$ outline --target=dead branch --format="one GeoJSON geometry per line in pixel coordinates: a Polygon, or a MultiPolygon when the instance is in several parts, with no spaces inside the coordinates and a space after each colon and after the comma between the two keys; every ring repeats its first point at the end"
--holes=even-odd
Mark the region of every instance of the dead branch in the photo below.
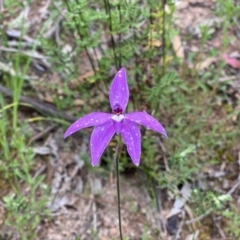
{"type": "MultiPolygon", "coordinates": [[[[25,96],[21,95],[19,99],[21,103],[22,102],[30,104],[37,112],[38,112],[53,116],[58,117],[65,120],[69,122],[73,122],[77,120],[77,118],[73,116],[60,111],[55,107],[51,105],[41,102],[35,100],[25,96]]],[[[13,98],[13,94],[12,91],[5,87],[0,84],[0,92],[7,97],[13,98]]]]}

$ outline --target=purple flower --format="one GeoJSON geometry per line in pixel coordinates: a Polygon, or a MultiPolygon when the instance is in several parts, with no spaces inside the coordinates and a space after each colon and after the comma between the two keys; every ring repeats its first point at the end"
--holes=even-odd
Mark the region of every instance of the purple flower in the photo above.
{"type": "Polygon", "coordinates": [[[127,146],[127,150],[133,162],[137,166],[139,167],[141,150],[141,133],[138,124],[140,124],[146,127],[162,134],[167,137],[166,132],[161,124],[153,117],[145,112],[133,112],[124,114],[129,98],[129,90],[127,82],[127,78],[125,68],[121,68],[117,73],[111,85],[109,97],[111,107],[113,112],[112,114],[100,112],[93,112],[84,116],[73,123],[67,130],[64,135],[64,138],[83,128],[95,126],[95,127],[92,133],[90,141],[91,149],[91,159],[93,167],[97,165],[103,152],[115,133],[117,134],[121,134],[124,141],[127,146]]]}

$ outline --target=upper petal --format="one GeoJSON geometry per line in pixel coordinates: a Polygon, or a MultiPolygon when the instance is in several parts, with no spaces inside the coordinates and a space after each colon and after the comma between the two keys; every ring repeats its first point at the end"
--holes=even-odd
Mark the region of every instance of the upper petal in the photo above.
{"type": "Polygon", "coordinates": [[[64,135],[64,139],[65,138],[77,131],[83,128],[94,126],[97,126],[106,123],[106,122],[111,120],[112,115],[107,113],[98,112],[94,112],[89,114],[88,114],[79,119],[72,124],[70,126],[66,131],[64,135]]]}
{"type": "Polygon", "coordinates": [[[91,149],[91,156],[92,166],[96,166],[99,161],[100,158],[106,147],[110,141],[113,136],[115,132],[114,126],[112,121],[95,127],[92,133],[90,141],[91,149]]]}
{"type": "Polygon", "coordinates": [[[167,134],[165,130],[161,124],[153,117],[145,112],[133,112],[131,113],[125,114],[125,119],[128,119],[129,121],[137,123],[142,125],[148,128],[158,132],[162,134],[166,137],[167,137],[167,134]]]}
{"type": "Polygon", "coordinates": [[[127,150],[133,162],[136,166],[139,166],[140,162],[141,148],[141,135],[140,130],[137,124],[136,123],[125,120],[123,124],[122,123],[121,134],[124,141],[127,146],[127,150]]]}
{"type": "Polygon", "coordinates": [[[125,111],[129,98],[129,90],[127,82],[127,77],[125,68],[121,68],[117,73],[114,78],[110,87],[109,97],[111,108],[114,109],[114,107],[118,104],[119,104],[123,112],[125,111]]]}

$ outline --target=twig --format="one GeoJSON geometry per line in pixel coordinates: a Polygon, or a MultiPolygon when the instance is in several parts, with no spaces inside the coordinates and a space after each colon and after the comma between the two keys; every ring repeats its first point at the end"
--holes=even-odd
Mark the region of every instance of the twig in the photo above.
{"type": "Polygon", "coordinates": [[[163,158],[166,171],[170,171],[167,161],[167,151],[161,140],[159,138],[159,144],[162,150],[163,154],[163,158]]]}
{"type": "Polygon", "coordinates": [[[46,134],[54,129],[57,125],[56,124],[51,126],[50,126],[45,129],[32,137],[29,141],[28,144],[30,144],[35,141],[41,138],[46,134]]]}
{"type": "Polygon", "coordinates": [[[185,225],[187,225],[197,222],[201,220],[210,214],[213,210],[211,207],[210,209],[203,214],[196,218],[185,222],[185,225]]]}
{"type": "MultiPolygon", "coordinates": [[[[23,51],[21,53],[26,55],[27,56],[38,59],[45,60],[49,59],[49,57],[43,55],[38,53],[39,52],[23,51]]],[[[0,47],[0,51],[12,52],[17,53],[19,52],[19,49],[12,48],[0,47]]]]}
{"type": "MultiPolygon", "coordinates": [[[[19,99],[19,101],[27,103],[31,105],[37,112],[48,114],[52,116],[60,117],[60,118],[70,122],[73,122],[77,120],[77,118],[73,116],[60,111],[55,107],[48,104],[42,103],[44,102],[39,102],[28,97],[21,95],[19,99]]],[[[13,97],[13,95],[12,91],[5,87],[0,84],[0,92],[4,95],[8,97],[13,97]]]]}
{"type": "Polygon", "coordinates": [[[227,193],[227,195],[229,195],[233,194],[233,193],[240,185],[240,179],[238,179],[238,180],[233,186],[227,193]]]}
{"type": "Polygon", "coordinates": [[[183,209],[182,214],[182,219],[177,231],[177,233],[175,235],[174,240],[176,240],[180,239],[180,237],[184,224],[185,216],[185,212],[183,209]]]}
{"type": "Polygon", "coordinates": [[[224,77],[219,78],[219,80],[217,81],[222,82],[235,80],[238,80],[240,78],[237,76],[228,76],[224,77]]]}
{"type": "Polygon", "coordinates": [[[154,188],[156,196],[157,209],[159,214],[159,216],[157,218],[157,222],[159,226],[160,233],[162,238],[164,238],[164,236],[167,232],[166,225],[166,221],[163,215],[162,199],[161,194],[161,189],[158,188],[157,183],[158,182],[154,181],[154,188]]]}
{"type": "Polygon", "coordinates": [[[59,27],[61,22],[63,19],[62,15],[60,15],[57,19],[56,21],[47,32],[45,32],[43,36],[45,37],[43,38],[50,38],[55,32],[55,38],[57,43],[60,44],[59,31],[60,27],[59,27]]]}
{"type": "MultiPolygon", "coordinates": [[[[8,37],[13,39],[17,39],[22,41],[21,44],[26,43],[37,46],[40,46],[40,41],[36,40],[35,40],[27,35],[22,36],[22,32],[18,30],[14,29],[6,29],[5,32],[8,37]]],[[[18,44],[17,46],[19,46],[19,41],[18,44]]]]}
{"type": "Polygon", "coordinates": [[[214,218],[213,221],[214,219],[214,223],[216,227],[218,230],[219,234],[220,234],[222,239],[226,239],[226,236],[224,232],[221,227],[220,228],[218,221],[217,223],[217,219],[214,218]]]}
{"type": "MultiPolygon", "coordinates": [[[[0,62],[0,72],[2,71],[7,73],[10,74],[10,75],[15,77],[16,76],[22,78],[23,75],[19,70],[17,74],[16,71],[11,67],[11,63],[7,64],[6,63],[0,62]]],[[[25,75],[24,78],[26,80],[38,80],[39,78],[37,77],[25,75]]]]}
{"type": "Polygon", "coordinates": [[[38,177],[39,176],[44,172],[47,166],[46,165],[45,163],[44,165],[42,165],[40,169],[38,169],[33,178],[34,178],[35,181],[38,177]]]}

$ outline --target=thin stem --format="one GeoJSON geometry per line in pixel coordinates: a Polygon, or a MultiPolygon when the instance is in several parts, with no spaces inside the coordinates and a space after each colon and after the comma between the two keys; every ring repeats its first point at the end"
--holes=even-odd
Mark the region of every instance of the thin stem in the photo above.
{"type": "MultiPolygon", "coordinates": [[[[121,46],[121,39],[122,41],[121,31],[119,30],[118,38],[119,48],[120,48],[119,51],[120,49],[119,54],[119,69],[122,65],[122,61],[121,46]]],[[[120,24],[122,23],[122,19],[121,6],[119,3],[117,6],[119,14],[119,20],[120,24]]]]}
{"type": "Polygon", "coordinates": [[[119,224],[120,240],[123,240],[122,232],[121,217],[121,213],[120,196],[120,188],[119,171],[119,162],[122,149],[122,146],[121,137],[119,134],[118,139],[118,145],[116,155],[116,172],[117,186],[117,190],[118,206],[118,214],[119,224]]]}
{"type": "Polygon", "coordinates": [[[166,23],[166,16],[165,7],[167,3],[167,2],[168,1],[164,0],[162,2],[162,10],[163,14],[162,19],[162,51],[163,59],[162,63],[163,65],[162,72],[162,76],[164,76],[166,71],[166,25],[165,27],[166,23]]]}
{"type": "MultiPolygon", "coordinates": [[[[135,69],[137,69],[137,71],[135,71],[135,76],[134,78],[136,82],[138,90],[138,92],[141,92],[143,88],[142,87],[142,83],[140,79],[140,76],[138,71],[139,67],[138,55],[135,49],[134,44],[131,44],[134,54],[134,59],[135,69]]],[[[138,44],[138,41],[136,32],[136,28],[134,26],[134,20],[136,23],[136,19],[134,19],[130,14],[129,18],[130,18],[129,28],[131,28],[133,32],[133,42],[136,44],[138,44]]],[[[139,94],[134,100],[133,98],[133,103],[134,109],[139,109],[138,103],[142,102],[141,101],[141,94],[139,94]]],[[[128,8],[128,4],[126,0],[125,1],[125,3],[127,6],[128,8]]],[[[121,45],[121,42],[120,43],[121,45]]]]}
{"type": "Polygon", "coordinates": [[[110,3],[108,0],[104,0],[104,2],[106,14],[108,14],[109,18],[109,28],[111,41],[112,47],[114,58],[115,65],[117,69],[117,70],[121,67],[118,64],[116,50],[116,44],[113,36],[112,29],[113,31],[112,22],[112,17],[110,3]]]}

